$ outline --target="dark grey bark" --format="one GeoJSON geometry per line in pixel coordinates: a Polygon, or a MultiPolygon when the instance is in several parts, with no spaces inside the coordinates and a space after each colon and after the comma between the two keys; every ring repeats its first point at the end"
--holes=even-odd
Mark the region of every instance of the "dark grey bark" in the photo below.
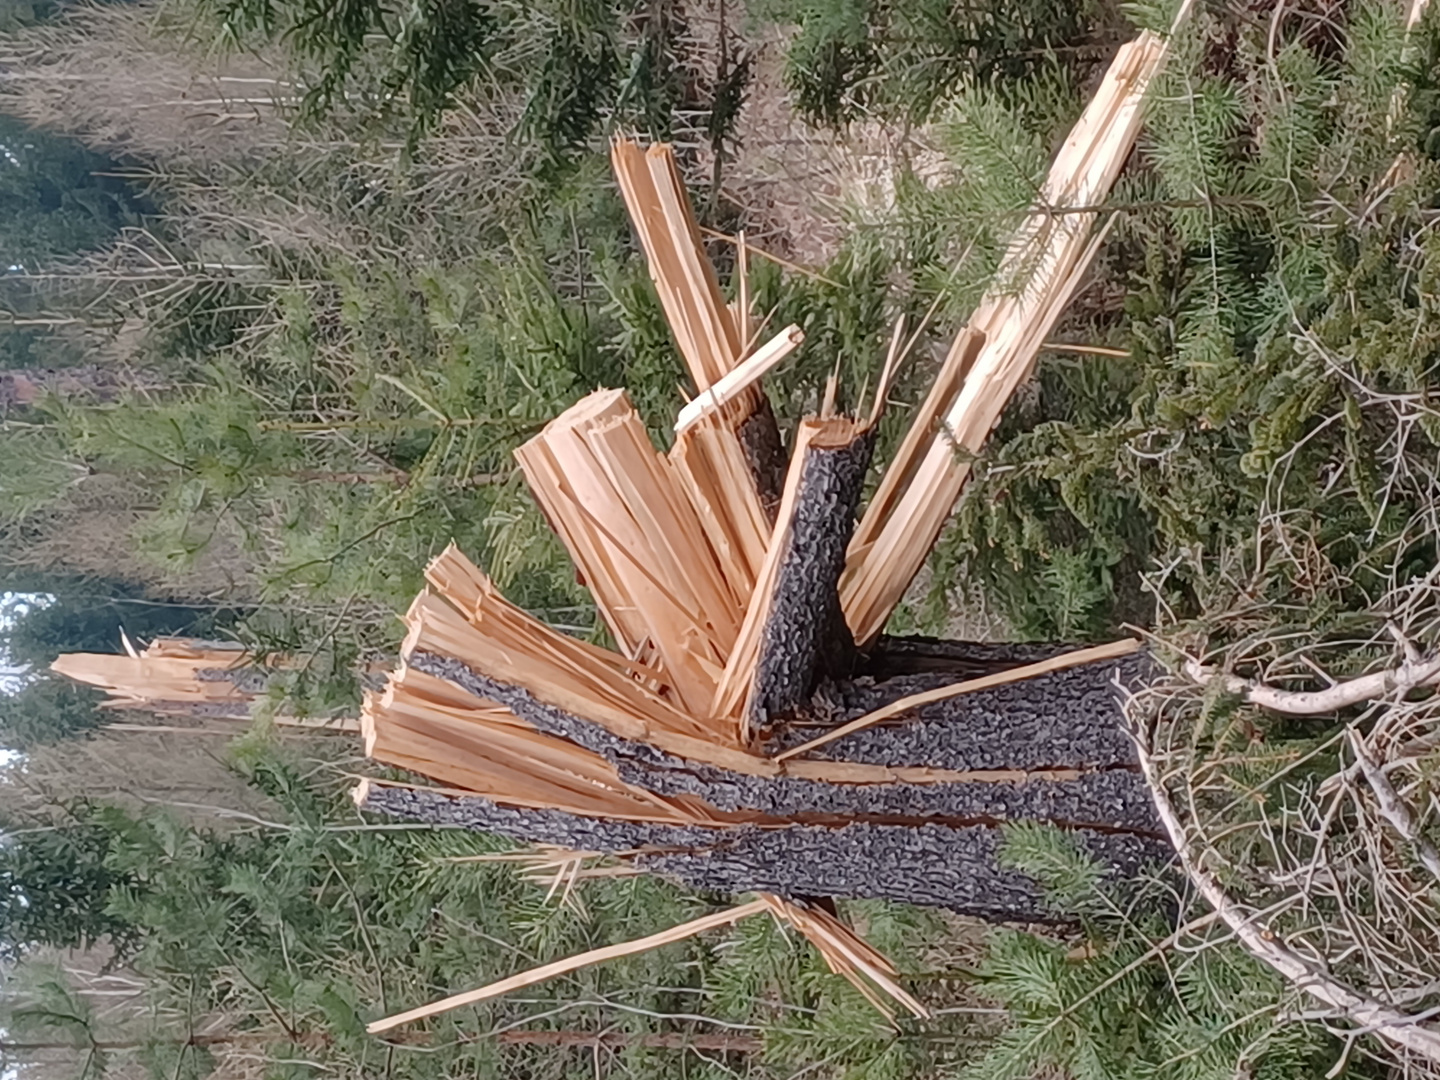
{"type": "MultiPolygon", "coordinates": [[[[1036,880],[1000,864],[1003,833],[993,823],[958,826],[933,823],[896,825],[856,822],[836,827],[800,824],[712,829],[590,819],[558,811],[505,808],[479,797],[454,798],[430,791],[373,786],[364,808],[372,811],[501,834],[524,842],[553,844],[575,850],[605,852],[642,852],[631,860],[640,867],[672,878],[692,888],[729,893],[765,891],[789,897],[875,898],[942,908],[981,918],[1022,922],[1055,921],[1065,917],[1047,903],[1036,880]]],[[[1071,831],[1079,846],[1106,868],[1107,876],[1120,887],[1169,854],[1162,840],[1144,836],[1079,829],[1071,831]]]]}
{"type": "MultiPolygon", "coordinates": [[[[989,920],[1024,922],[1064,921],[1067,914],[1049,905],[1038,882],[1022,872],[1001,866],[1002,831],[990,826],[951,827],[946,825],[892,826],[858,823],[839,828],[803,827],[746,830],[734,843],[641,857],[640,864],[655,872],[675,878],[692,888],[726,892],[765,891],[788,897],[872,898],[934,907],[989,920]]],[[[1071,834],[1081,849],[1106,868],[1105,875],[1119,890],[1137,879],[1147,867],[1167,855],[1161,842],[1136,836],[1078,830],[1071,834]]]]}
{"type": "Polygon", "coordinates": [[[760,641],[747,718],[752,730],[763,730],[771,720],[794,712],[808,702],[819,674],[842,678],[853,669],[855,646],[840,605],[838,586],[854,525],[855,513],[875,443],[875,432],[868,431],[841,448],[809,448],[798,484],[794,515],[783,538],[783,548],[760,641]]]}
{"type": "MultiPolygon", "coordinates": [[[[837,740],[822,752],[829,760],[961,770],[1006,770],[1028,775],[938,783],[835,783],[745,775],[676,757],[650,745],[618,738],[598,725],[539,702],[526,691],[490,680],[455,660],[417,653],[410,661],[417,668],[502,702],[540,729],[586,747],[612,761],[625,781],[663,795],[696,795],[720,810],[759,812],[773,822],[718,828],[669,826],[590,819],[556,811],[507,809],[479,797],[452,798],[432,792],[374,788],[367,809],[496,832],[521,840],[595,851],[641,851],[636,864],[698,888],[730,892],[768,891],[792,897],[879,898],[935,906],[979,917],[1020,921],[1055,919],[1036,882],[999,862],[1007,822],[1045,822],[1067,831],[1119,884],[1134,880],[1145,865],[1170,856],[1123,723],[1117,685],[1145,678],[1151,662],[1142,656],[1078,667],[951,698],[888,725],[837,740]]],[[[812,719],[838,723],[923,689],[956,681],[952,675],[922,674],[850,681],[828,688],[829,708],[813,711],[812,719]]],[[[1043,659],[1023,648],[1007,653],[957,643],[950,647],[956,658],[967,652],[980,662],[1043,659]]],[[[823,726],[813,725],[784,733],[786,743],[815,735],[823,726]]]]}
{"type": "Polygon", "coordinates": [[[735,431],[768,520],[773,525],[783,492],[788,459],[770,400],[761,393],[759,403],[754,411],[742,421],[735,431]]]}
{"type": "MultiPolygon", "coordinates": [[[[894,722],[845,736],[815,751],[812,757],[893,766],[929,766],[963,770],[1007,768],[1034,770],[1061,768],[1102,768],[1133,765],[1136,756],[1119,707],[1118,688],[1143,684],[1153,673],[1153,663],[1143,652],[1111,661],[1088,664],[959,696],[924,707],[894,722]]],[[[857,679],[839,688],[838,696],[842,719],[852,719],[908,695],[948,685],[960,680],[944,674],[920,674],[884,679],[857,679]]],[[[780,749],[804,742],[816,733],[798,728],[779,734],[775,745],[780,749]]]]}
{"type": "MultiPolygon", "coordinates": [[[[786,777],[756,777],[677,757],[646,743],[620,738],[597,724],[537,701],[529,692],[485,677],[458,661],[417,652],[409,661],[417,670],[449,680],[475,694],[502,702],[541,731],[566,739],[607,758],[626,782],[666,795],[696,795],[720,810],[755,810],[775,817],[974,820],[1042,820],[1066,827],[1082,826],[1161,835],[1148,791],[1134,767],[1134,751],[1120,713],[1115,680],[1138,678],[1146,663],[1135,658],[1089,665],[948,699],[891,724],[837,740],[814,757],[879,765],[931,767],[961,771],[1016,770],[1025,773],[1078,769],[1079,777],[1027,777],[1012,783],[983,780],[936,783],[837,784],[786,777]]],[[[915,676],[838,687],[845,709],[832,720],[840,723],[944,679],[939,676],[915,676]]],[[[789,732],[790,745],[822,730],[814,727],[789,732]]]]}

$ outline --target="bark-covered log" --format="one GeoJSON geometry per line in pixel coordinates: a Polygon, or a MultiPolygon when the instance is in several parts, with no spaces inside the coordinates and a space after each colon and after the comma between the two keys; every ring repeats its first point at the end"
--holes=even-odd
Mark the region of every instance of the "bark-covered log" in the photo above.
{"type": "MultiPolygon", "coordinates": [[[[925,766],[960,771],[993,770],[991,776],[923,783],[833,783],[787,776],[749,775],[678,757],[645,743],[619,738],[599,725],[539,701],[527,691],[488,679],[456,660],[416,652],[412,666],[504,704],[541,731],[570,740],[607,758],[626,782],[663,795],[691,795],[722,811],[743,811],[762,817],[759,823],[718,827],[661,825],[588,818],[557,811],[505,808],[485,799],[392,788],[371,789],[367,809],[492,831],[522,840],[602,852],[641,851],[635,863],[696,888],[733,892],[766,891],[788,896],[886,899],[941,907],[980,917],[1027,921],[1054,918],[1034,880],[998,864],[1006,822],[1046,822],[1066,830],[1120,883],[1134,878],[1143,865],[1170,856],[1123,723],[1116,683],[1144,678],[1149,661],[1135,656],[1068,669],[943,700],[899,721],[838,740],[823,749],[830,760],[897,766],[925,766]]],[[[843,683],[832,689],[841,708],[827,719],[837,723],[926,688],[955,681],[954,676],[925,674],[843,683]]],[[[956,646],[983,660],[1005,655],[988,647],[956,646]]],[[[1028,662],[1036,653],[1018,650],[1009,656],[1028,662]]]]}
{"type": "Polygon", "coordinates": [[[772,719],[792,713],[808,702],[818,674],[847,677],[853,667],[855,646],[841,609],[838,587],[854,525],[855,513],[875,443],[875,431],[863,431],[846,445],[831,448],[812,444],[807,447],[793,514],[779,543],[783,545],[762,631],[747,710],[750,730],[764,730],[772,719]]]}
{"type": "MultiPolygon", "coordinates": [[[[558,811],[505,808],[480,797],[453,797],[430,791],[371,786],[364,806],[367,810],[501,834],[520,840],[596,852],[642,852],[632,858],[637,866],[673,878],[692,888],[732,893],[766,891],[789,897],[877,898],[936,907],[978,917],[1010,921],[1051,921],[1064,917],[1046,903],[1038,884],[1026,875],[999,865],[1002,831],[992,824],[954,825],[943,824],[897,825],[857,822],[837,827],[797,824],[775,827],[756,825],[717,829],[624,822],[581,817],[558,811]]],[[[1117,886],[1135,878],[1148,866],[1169,856],[1165,842],[1150,837],[1083,829],[1072,832],[1082,848],[1100,863],[1117,886]]]]}
{"type": "MultiPolygon", "coordinates": [[[[844,738],[823,748],[827,759],[875,764],[1028,774],[1010,779],[981,779],[936,783],[833,783],[790,777],[749,775],[678,757],[647,743],[620,738],[599,725],[543,703],[524,690],[484,677],[457,660],[416,652],[410,665],[505,705],[540,730],[583,746],[612,762],[623,781],[665,795],[694,795],[720,810],[754,810],[777,817],[970,820],[981,818],[1048,821],[1064,827],[1087,826],[1160,835],[1148,791],[1134,769],[1134,748],[1123,726],[1114,679],[1138,676],[1134,657],[1061,671],[940,702],[901,722],[844,738]]],[[[897,699],[944,678],[915,676],[841,688],[841,697],[852,704],[840,721],[897,699]]]]}
{"type": "MultiPolygon", "coordinates": [[[[1082,665],[955,697],[923,707],[899,721],[853,733],[815,750],[813,757],[892,766],[928,766],[962,770],[1004,768],[1035,770],[1065,767],[1100,768],[1134,764],[1137,758],[1120,711],[1116,687],[1143,684],[1153,666],[1143,652],[1118,659],[1082,665]]],[[[906,696],[957,682],[953,676],[930,674],[894,677],[881,682],[860,679],[841,687],[842,723],[906,696]]],[[[777,750],[805,742],[816,732],[787,732],[777,742],[777,750]]]]}

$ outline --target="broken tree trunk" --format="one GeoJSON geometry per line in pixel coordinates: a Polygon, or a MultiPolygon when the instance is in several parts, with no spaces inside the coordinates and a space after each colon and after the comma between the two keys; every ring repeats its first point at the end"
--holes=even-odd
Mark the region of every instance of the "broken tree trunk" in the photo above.
{"type": "Polygon", "coordinates": [[[106,708],[147,710],[158,714],[248,720],[252,703],[264,692],[269,673],[238,644],[179,638],[159,638],[140,652],[126,639],[124,654],[73,653],[60,655],[51,665],[53,672],[102,689],[107,692],[106,708]]]}
{"type": "MultiPolygon", "coordinates": [[[[62,654],[51,664],[51,670],[75,681],[96,687],[106,692],[105,708],[149,712],[160,716],[249,721],[255,704],[266,694],[272,672],[293,665],[284,657],[257,658],[238,643],[171,637],[154,639],[144,650],[137,650],[127,637],[123,639],[125,654],[76,653],[62,654]]],[[[272,718],[276,725],[319,731],[356,732],[360,728],[355,718],[279,717],[272,718]]],[[[138,725],[116,725],[121,730],[137,730],[138,725]]]]}
{"type": "Polygon", "coordinates": [[[1091,650],[940,645],[879,638],[885,622],[932,548],[966,477],[961,452],[977,452],[1102,242],[1093,222],[1135,139],[1145,93],[1167,53],[1164,39],[1147,33],[1123,48],[1054,163],[1041,202],[1020,226],[997,282],[973,316],[857,528],[879,407],[863,419],[822,414],[801,420],[785,455],[759,379],[800,343],[794,327],[757,351],[743,282],[734,306],[724,300],[669,148],[615,143],[615,173],[695,392],[668,455],[656,450],[622,390],[599,390],[578,402],[516,453],[539,504],[571,554],[618,646],[614,651],[569,638],[506,601],[486,575],[452,546],[427,568],[430,589],[411,606],[401,665],[363,710],[367,754],[446,786],[366,780],[355,793],[365,809],[494,832],[575,852],[567,866],[596,854],[709,891],[759,894],[758,900],[622,946],[609,946],[372,1024],[376,1031],[764,911],[804,932],[831,964],[883,1010],[882,994],[921,1014],[888,963],[814,900],[869,897],[924,904],[991,919],[1054,920],[1038,883],[1002,861],[1006,825],[1041,821],[1067,832],[1120,887],[1171,852],[1123,723],[1118,693],[1147,677],[1148,660],[1131,641],[1091,650]]]}
{"type": "MultiPolygon", "coordinates": [[[[511,698],[516,713],[540,730],[583,746],[611,765],[622,783],[689,807],[705,807],[710,819],[626,821],[547,808],[518,808],[487,797],[371,784],[360,795],[364,808],[581,850],[626,854],[636,866],[673,877],[693,887],[728,892],[763,890],[787,896],[875,897],[929,905],[980,917],[1025,921],[1056,920],[1035,881],[998,863],[1005,823],[1038,820],[1066,830],[1120,882],[1133,877],[1145,863],[1166,857],[1167,846],[1120,715],[1115,683],[1143,679],[1147,661],[1139,655],[1082,666],[937,702],[900,723],[861,731],[829,744],[812,759],[788,761],[768,775],[744,773],[671,755],[538,703],[511,698]]],[[[893,701],[953,680],[945,674],[919,674],[872,681],[864,677],[833,687],[831,723],[852,719],[893,701]]],[[[502,689],[453,663],[414,655],[410,663],[484,695],[502,689]]],[[[780,744],[814,734],[814,727],[798,723],[779,734],[780,744]]]]}

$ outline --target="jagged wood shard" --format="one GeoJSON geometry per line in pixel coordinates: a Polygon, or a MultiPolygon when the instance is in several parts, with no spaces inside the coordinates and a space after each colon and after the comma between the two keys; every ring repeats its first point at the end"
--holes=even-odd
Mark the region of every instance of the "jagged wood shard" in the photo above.
{"type": "MultiPolygon", "coordinates": [[[[273,656],[259,659],[238,643],[171,637],[159,638],[140,651],[122,633],[125,654],[87,653],[62,654],[50,665],[53,672],[106,691],[105,708],[143,711],[163,716],[250,721],[255,705],[266,695],[270,673],[291,664],[288,658],[273,656]]],[[[354,718],[273,716],[270,721],[279,726],[320,731],[353,732],[360,730],[354,718]]],[[[143,730],[143,726],[126,725],[123,730],[143,730]]]]}
{"type": "Polygon", "coordinates": [[[682,433],[709,413],[745,395],[761,378],[775,367],[803,342],[804,335],[797,325],[788,327],[719,379],[681,409],[675,424],[676,433],[682,433]]]}
{"type": "Polygon", "coordinates": [[[898,480],[885,499],[872,504],[859,528],[842,586],[843,607],[857,642],[866,645],[878,635],[929,554],[962,489],[969,470],[968,456],[979,453],[1010,397],[1031,372],[1037,353],[1092,261],[1103,236],[1092,235],[1098,214],[1093,208],[1103,204],[1130,153],[1141,124],[1146,93],[1161,70],[1167,51],[1167,40],[1148,31],[1120,48],[1091,100],[1055,158],[1037,203],[1012,239],[992,289],[982,299],[961,336],[970,335],[965,349],[978,348],[961,388],[908,481],[898,480]]]}
{"type": "Polygon", "coordinates": [[[533,492],[561,536],[626,655],[634,659],[653,657],[679,702],[698,714],[708,705],[716,674],[725,664],[739,630],[738,611],[748,580],[728,580],[725,563],[715,554],[695,508],[676,479],[676,473],[655,450],[636,411],[623,391],[597,391],[573,406],[515,453],[533,492]]]}
{"type": "MultiPolygon", "coordinates": [[[[736,318],[723,298],[713,266],[707,256],[671,149],[667,145],[642,149],[635,141],[620,139],[612,145],[612,164],[670,327],[698,391],[709,390],[746,359],[749,343],[741,339],[736,318]]],[[[779,441],[773,414],[757,383],[751,382],[723,404],[702,411],[702,417],[679,432],[669,458],[734,582],[739,582],[746,597],[762,564],[770,527],[767,500],[779,441]]]]}

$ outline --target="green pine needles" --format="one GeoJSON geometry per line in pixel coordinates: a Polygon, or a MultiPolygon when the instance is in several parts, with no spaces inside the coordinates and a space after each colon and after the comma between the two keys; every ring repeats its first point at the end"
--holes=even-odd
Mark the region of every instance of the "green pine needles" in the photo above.
{"type": "Polygon", "coordinates": [[[1270,514],[1313,539],[1337,581],[1326,602],[1336,618],[1365,606],[1394,572],[1393,544],[1418,564],[1427,559],[1408,524],[1429,495],[1425,473],[1415,471],[1437,431],[1425,408],[1397,424],[1386,394],[1423,401],[1433,381],[1435,340],[1426,287],[1436,252],[1427,218],[1440,178],[1430,147],[1435,96],[1426,64],[1434,49],[1433,17],[1407,46],[1398,6],[1355,5],[1341,27],[1282,17],[1275,30],[1201,10],[1177,45],[1140,152],[1111,203],[1115,226],[1100,271],[1077,299],[1059,337],[1119,351],[1117,356],[1046,354],[1035,393],[1021,395],[983,457],[946,544],[939,581],[962,568],[1004,602],[1018,631],[1041,638],[1110,632],[1121,621],[1149,621],[1139,576],[1154,566],[1170,567],[1164,599],[1174,613],[1199,614],[1207,601],[1193,567],[1223,551],[1243,549],[1270,514]]]}
{"type": "Polygon", "coordinates": [[[982,991],[1006,1007],[1010,1023],[985,1051],[955,1074],[961,1080],[1022,1080],[1052,1071],[1077,1080],[1228,1080],[1238,1076],[1284,1080],[1323,1075],[1370,1076],[1367,1062],[1328,1073],[1340,1058],[1341,1044],[1322,1027],[1295,1017],[1295,991],[1240,948],[1206,908],[1186,905],[1168,873],[1117,889],[1062,831],[1043,826],[1013,826],[1007,842],[1006,861],[1042,881],[1058,910],[1083,918],[1080,934],[1062,939],[1011,929],[995,930],[978,973],[982,991]]]}

